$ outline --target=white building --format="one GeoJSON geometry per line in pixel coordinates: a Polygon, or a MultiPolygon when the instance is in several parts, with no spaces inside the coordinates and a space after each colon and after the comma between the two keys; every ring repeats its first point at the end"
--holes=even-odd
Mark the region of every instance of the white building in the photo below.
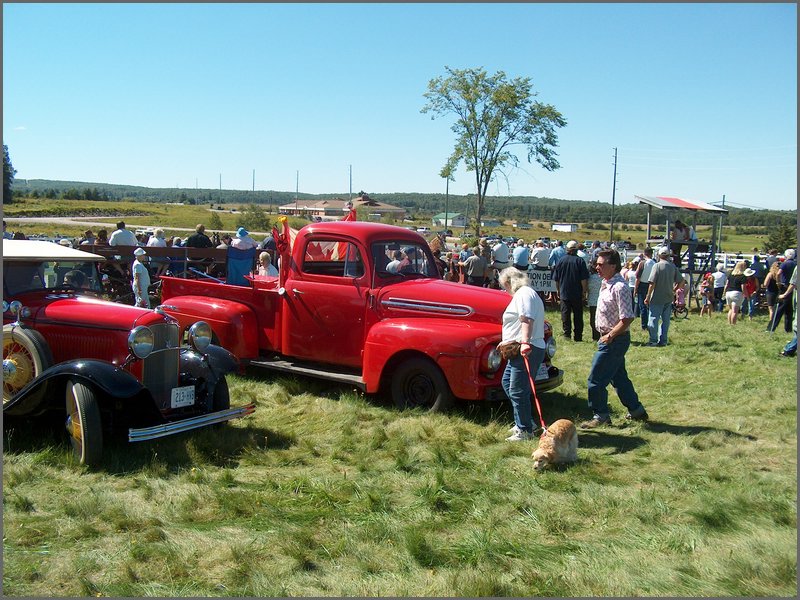
{"type": "Polygon", "coordinates": [[[578,225],[573,223],[553,223],[552,226],[552,231],[556,231],[570,233],[576,232],[578,228],[578,225]]]}

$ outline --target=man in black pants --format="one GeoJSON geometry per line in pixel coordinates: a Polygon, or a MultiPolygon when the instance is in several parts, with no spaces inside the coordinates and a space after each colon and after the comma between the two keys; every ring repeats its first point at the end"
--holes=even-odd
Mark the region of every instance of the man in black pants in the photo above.
{"type": "Polygon", "coordinates": [[[587,296],[589,273],[585,261],[577,255],[578,243],[573,240],[567,243],[565,256],[558,261],[552,272],[552,278],[558,287],[560,302],[563,333],[565,337],[570,338],[572,334],[574,324],[574,341],[582,341],[583,327],[583,305],[587,296]]]}

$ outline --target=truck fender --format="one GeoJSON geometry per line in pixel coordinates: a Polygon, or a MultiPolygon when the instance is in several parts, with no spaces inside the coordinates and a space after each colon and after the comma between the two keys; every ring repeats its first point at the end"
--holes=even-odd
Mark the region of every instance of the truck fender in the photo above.
{"type": "Polygon", "coordinates": [[[252,309],[242,303],[223,299],[188,295],[169,298],[162,306],[162,310],[178,320],[182,333],[186,331],[191,325],[200,320],[207,322],[214,332],[214,342],[240,358],[255,358],[259,357],[258,321],[252,309]]]}
{"type": "Polygon", "coordinates": [[[475,377],[478,360],[487,345],[497,343],[501,336],[499,324],[425,318],[413,319],[393,319],[377,323],[370,330],[364,343],[363,376],[367,393],[376,393],[387,368],[399,358],[412,355],[428,357],[441,368],[452,390],[456,390],[464,381],[475,377]],[[456,363],[463,365],[456,373],[450,365],[456,363]]]}
{"type": "Polygon", "coordinates": [[[69,379],[83,383],[99,390],[102,396],[110,398],[130,399],[145,391],[141,383],[131,374],[106,361],[91,359],[84,359],[73,361],[66,361],[50,367],[25,387],[2,408],[5,415],[35,415],[50,410],[64,410],[64,398],[61,392],[65,381],[69,379]],[[38,394],[39,390],[46,392],[38,394]]]}

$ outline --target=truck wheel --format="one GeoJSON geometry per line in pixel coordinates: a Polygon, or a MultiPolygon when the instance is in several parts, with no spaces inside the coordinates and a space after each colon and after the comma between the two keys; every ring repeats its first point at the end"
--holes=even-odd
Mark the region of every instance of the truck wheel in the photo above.
{"type": "Polygon", "coordinates": [[[66,409],[67,413],[66,428],[69,435],[74,454],[81,464],[92,466],[99,464],[101,460],[103,440],[100,412],[96,394],[92,389],[81,383],[69,380],[66,387],[66,409]]]}
{"type": "Polygon", "coordinates": [[[22,328],[18,326],[3,325],[3,401],[4,405],[17,393],[30,382],[41,375],[43,371],[52,366],[53,360],[49,347],[41,334],[34,330],[22,328]]]}
{"type": "Polygon", "coordinates": [[[452,394],[445,378],[437,366],[427,359],[417,358],[412,358],[400,364],[393,374],[391,385],[392,398],[396,406],[402,410],[419,407],[428,409],[432,412],[443,412],[449,408],[452,403],[452,394]]]}
{"type": "Polygon", "coordinates": [[[216,412],[217,411],[226,410],[230,408],[230,398],[228,385],[225,377],[223,375],[217,382],[214,391],[212,405],[212,411],[216,412]]]}

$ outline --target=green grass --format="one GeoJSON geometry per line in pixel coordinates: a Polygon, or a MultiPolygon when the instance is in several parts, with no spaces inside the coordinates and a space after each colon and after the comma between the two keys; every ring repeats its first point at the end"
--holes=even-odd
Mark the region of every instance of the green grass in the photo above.
{"type": "MultiPolygon", "coordinates": [[[[797,471],[796,360],[776,356],[787,335],[765,333],[766,316],[730,328],[720,314],[709,320],[694,316],[673,323],[668,348],[644,348],[645,333],[635,328],[627,367],[652,420],[649,424],[624,424],[624,411],[612,390],[615,427],[580,433],[579,463],[537,475],[531,468],[532,443],[513,444],[503,441],[512,419],[507,404],[465,404],[445,415],[395,411],[387,400],[312,381],[273,377],[258,371],[230,378],[233,403],[257,401],[256,414],[225,426],[148,443],[109,442],[103,467],[93,472],[76,466],[59,431],[26,424],[5,427],[3,467],[4,511],[4,594],[8,596],[638,596],[795,596],[797,558],[796,481],[797,471]]],[[[561,341],[555,363],[567,372],[563,386],[542,398],[546,421],[587,418],[585,385],[594,344],[561,341]]]]}

